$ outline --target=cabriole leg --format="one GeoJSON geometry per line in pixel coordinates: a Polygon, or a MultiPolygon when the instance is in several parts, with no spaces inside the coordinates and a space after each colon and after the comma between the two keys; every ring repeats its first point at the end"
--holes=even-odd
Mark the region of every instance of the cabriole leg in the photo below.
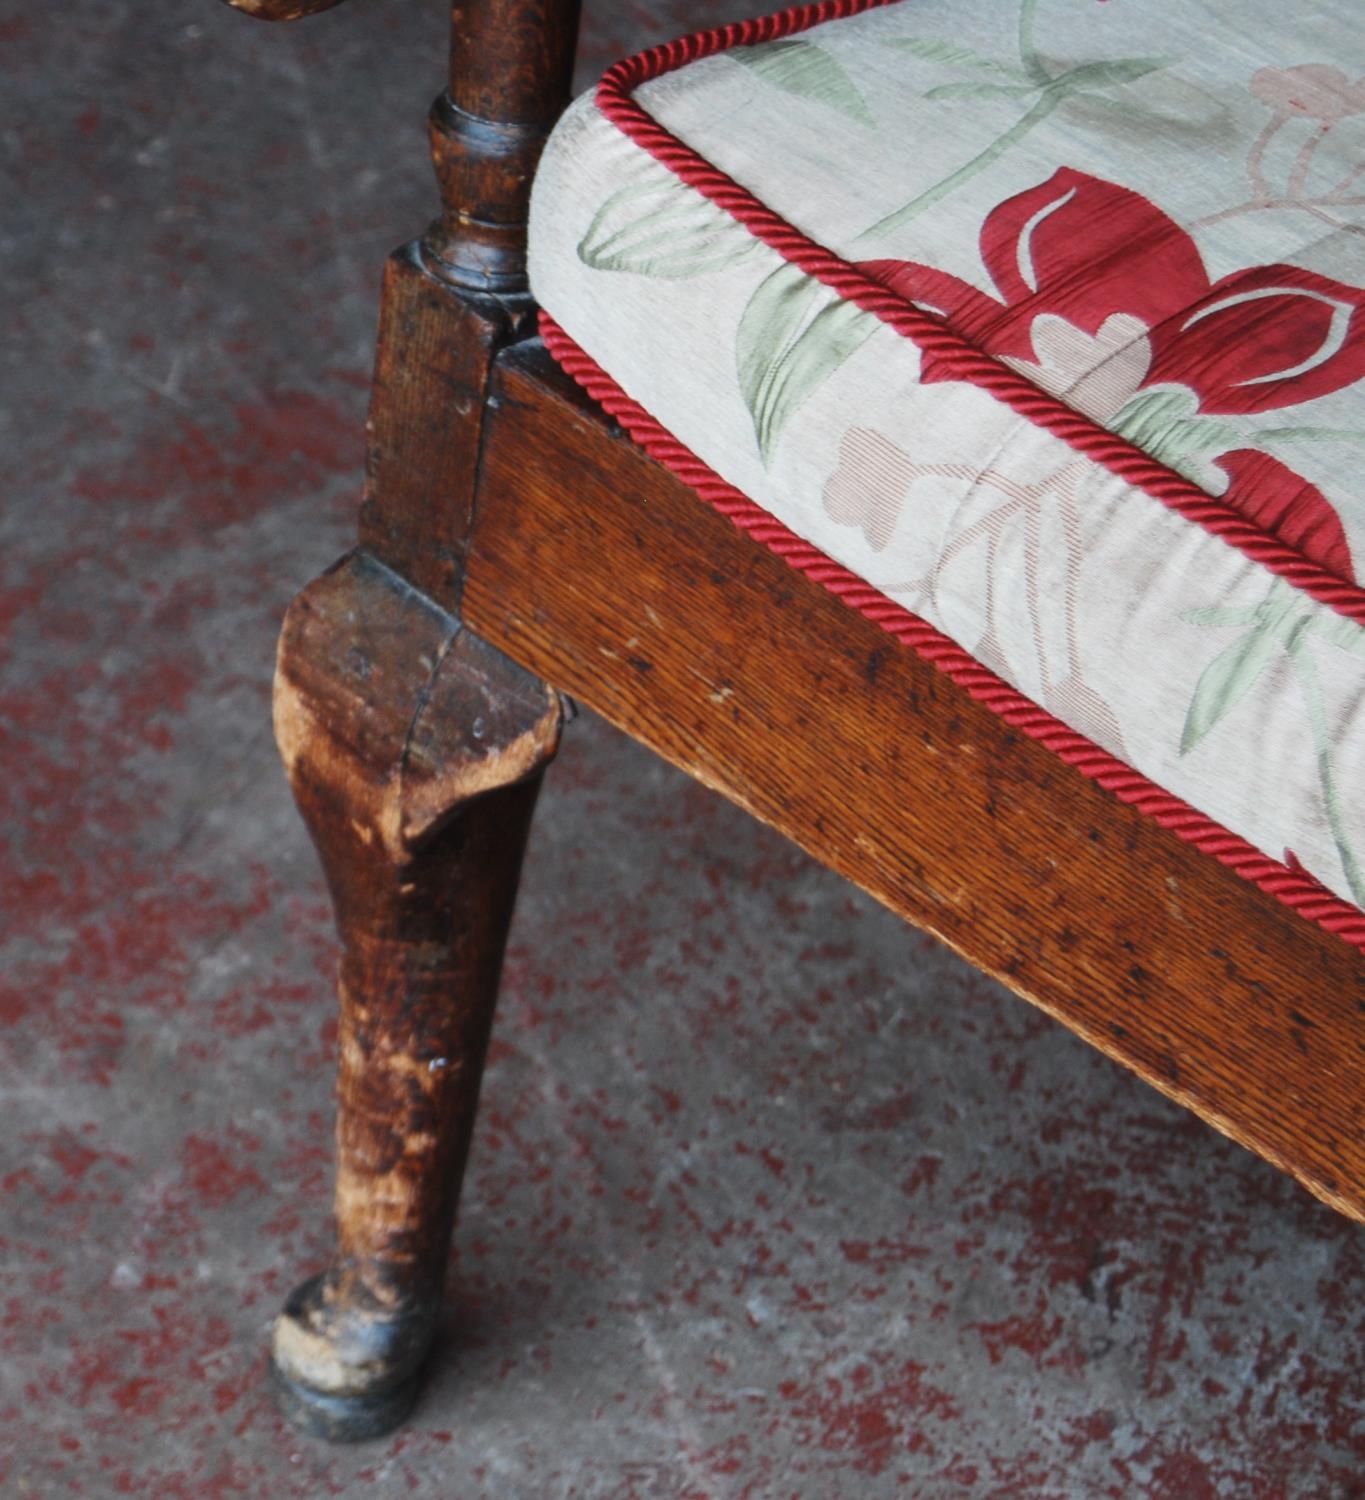
{"type": "Polygon", "coordinates": [[[524,846],[544,766],[557,747],[562,713],[558,697],[362,552],[305,589],[285,619],[276,680],[276,731],[297,802],[320,854],[332,893],[342,945],[335,1257],[328,1269],[292,1294],[274,1328],[271,1363],[290,1418],[323,1436],[350,1440],[374,1436],[401,1421],[411,1407],[433,1330],[524,846]]]}

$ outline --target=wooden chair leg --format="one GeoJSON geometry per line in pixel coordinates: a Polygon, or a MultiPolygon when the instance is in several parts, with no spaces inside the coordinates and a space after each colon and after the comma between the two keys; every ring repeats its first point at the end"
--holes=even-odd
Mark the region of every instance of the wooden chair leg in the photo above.
{"type": "Polygon", "coordinates": [[[273,1371],[291,1418],[322,1436],[350,1440],[376,1435],[402,1420],[415,1398],[421,1365],[430,1345],[521,861],[542,771],[557,747],[562,712],[558,697],[364,553],[357,553],[305,590],[287,614],[276,680],[276,732],[297,802],[319,851],[333,896],[342,946],[335,1257],[329,1268],[293,1293],[274,1326],[273,1371]]]}

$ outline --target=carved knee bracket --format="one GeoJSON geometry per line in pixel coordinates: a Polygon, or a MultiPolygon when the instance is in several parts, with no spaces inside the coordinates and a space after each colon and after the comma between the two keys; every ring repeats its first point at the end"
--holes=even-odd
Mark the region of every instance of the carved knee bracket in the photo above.
{"type": "Polygon", "coordinates": [[[304,591],[287,615],[280,644],[275,697],[276,733],[299,807],[317,845],[335,904],[341,943],[336,1257],[328,1270],[295,1292],[275,1325],[272,1362],[292,1417],[329,1438],[371,1437],[402,1419],[416,1393],[417,1374],[430,1343],[524,846],[543,768],[557,749],[562,714],[558,697],[364,553],[358,552],[304,591]]]}

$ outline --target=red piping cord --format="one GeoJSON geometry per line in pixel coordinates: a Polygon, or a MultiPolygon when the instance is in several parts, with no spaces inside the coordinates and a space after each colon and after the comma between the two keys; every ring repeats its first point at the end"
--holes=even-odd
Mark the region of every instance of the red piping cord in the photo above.
{"type": "Polygon", "coordinates": [[[1365,951],[1365,912],[1336,896],[1312,877],[1271,858],[1061,722],[1009,685],[934,627],[890,599],[791,530],[716,473],[634,400],[542,310],[539,331],[556,362],[623,426],[632,439],[738,527],[940,669],[993,712],[1116,796],[1332,933],[1365,951]]]}

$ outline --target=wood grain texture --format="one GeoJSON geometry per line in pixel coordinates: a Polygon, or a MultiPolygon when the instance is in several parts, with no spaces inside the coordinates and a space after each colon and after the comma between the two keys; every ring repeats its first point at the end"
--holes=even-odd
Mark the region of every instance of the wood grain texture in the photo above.
{"type": "Polygon", "coordinates": [[[531,309],[459,291],[432,271],[421,246],[414,243],[395,251],[386,264],[382,293],[379,334],[367,427],[366,483],[359,530],[361,544],[444,607],[457,609],[465,545],[472,515],[490,365],[498,349],[529,327],[531,309]]]}
{"type": "Polygon", "coordinates": [[[272,1362],[293,1416],[327,1436],[357,1439],[387,1428],[406,1414],[434,1326],[523,852],[543,769],[557,747],[562,713],[557,696],[362,552],[311,585],[290,608],[281,638],[275,697],[276,734],[298,805],[324,864],[341,938],[336,1214],[338,1248],[329,1269],[296,1291],[275,1325],[272,1362]]]}
{"type": "Polygon", "coordinates": [[[444,210],[423,241],[427,257],[436,272],[456,286],[488,294],[515,296],[526,293],[526,228],[532,178],[547,135],[568,102],[580,10],[578,0],[457,0],[453,7],[448,89],[434,103],[429,119],[432,154],[444,210]]]}
{"type": "Polygon", "coordinates": [[[971,699],[946,677],[738,531],[626,440],[533,342],[505,352],[497,368],[464,595],[465,616],[484,637],[765,821],[1232,1137],[1288,1171],[1341,1212],[1365,1219],[1365,958],[1104,792],[971,699]]]}
{"type": "Polygon", "coordinates": [[[362,544],[444,607],[458,608],[464,546],[474,505],[489,366],[498,349],[528,332],[534,312],[526,290],[526,230],[531,180],[549,131],[567,102],[578,26],[578,0],[463,0],[453,7],[449,84],[430,110],[430,144],[444,212],[421,241],[396,250],[386,266],[368,430],[367,480],[359,533],[362,544]]]}

